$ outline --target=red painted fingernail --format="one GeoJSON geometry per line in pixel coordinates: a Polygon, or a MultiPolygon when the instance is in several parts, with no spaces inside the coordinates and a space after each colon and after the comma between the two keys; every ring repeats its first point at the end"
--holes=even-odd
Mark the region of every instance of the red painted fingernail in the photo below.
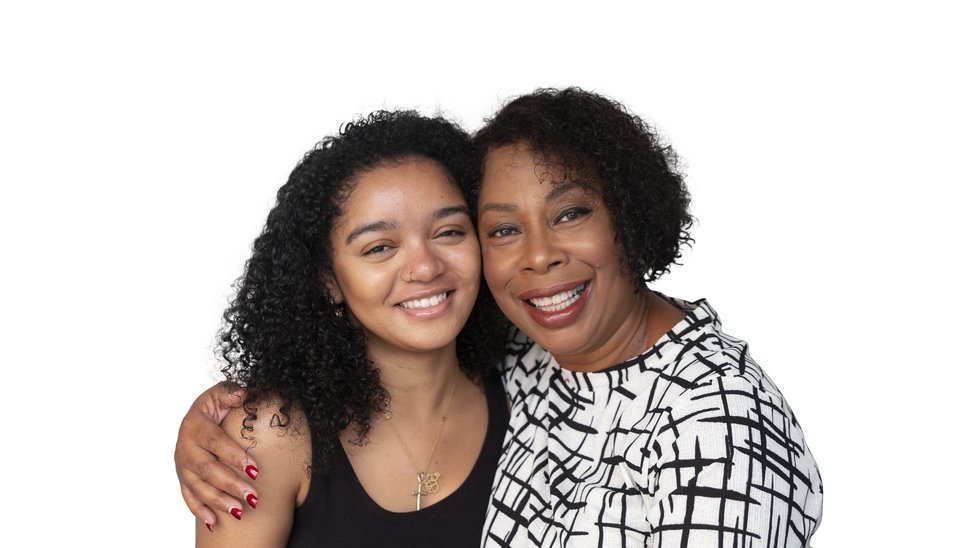
{"type": "Polygon", "coordinates": [[[205,522],[205,525],[207,529],[211,532],[213,531],[213,525],[209,522],[205,522]]]}
{"type": "Polygon", "coordinates": [[[249,505],[253,508],[256,508],[258,503],[258,498],[253,494],[251,493],[246,496],[246,500],[249,505]]]}
{"type": "Polygon", "coordinates": [[[248,465],[245,469],[246,474],[252,478],[253,479],[257,479],[257,477],[259,473],[258,469],[254,466],[252,465],[248,465]]]}
{"type": "Polygon", "coordinates": [[[240,508],[233,507],[230,511],[230,514],[238,520],[240,520],[242,515],[242,512],[240,508]]]}

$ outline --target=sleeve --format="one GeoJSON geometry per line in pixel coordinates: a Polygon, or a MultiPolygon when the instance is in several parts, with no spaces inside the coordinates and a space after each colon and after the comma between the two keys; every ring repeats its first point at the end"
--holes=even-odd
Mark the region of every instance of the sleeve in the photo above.
{"type": "Polygon", "coordinates": [[[763,389],[744,379],[720,377],[707,384],[689,390],[675,400],[650,449],[660,456],[646,473],[650,495],[648,517],[654,546],[658,548],[736,546],[785,548],[809,546],[810,537],[820,522],[822,510],[822,484],[817,466],[806,444],[803,433],[791,410],[780,394],[763,389]]]}

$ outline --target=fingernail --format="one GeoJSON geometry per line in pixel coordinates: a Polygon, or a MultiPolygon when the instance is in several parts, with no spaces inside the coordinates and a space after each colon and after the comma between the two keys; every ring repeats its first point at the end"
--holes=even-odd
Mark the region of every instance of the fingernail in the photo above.
{"type": "Polygon", "coordinates": [[[242,514],[242,513],[241,509],[236,507],[232,507],[234,508],[231,508],[230,513],[233,517],[240,521],[242,514]]]}
{"type": "Polygon", "coordinates": [[[246,496],[246,500],[247,502],[251,507],[256,509],[258,502],[258,498],[253,494],[251,493],[246,496]]]}
{"type": "Polygon", "coordinates": [[[205,522],[205,525],[207,529],[211,532],[213,531],[213,525],[209,522],[205,522]]]}
{"type": "Polygon", "coordinates": [[[254,466],[252,465],[248,465],[245,469],[246,474],[253,479],[257,479],[257,477],[259,473],[258,469],[254,466]]]}

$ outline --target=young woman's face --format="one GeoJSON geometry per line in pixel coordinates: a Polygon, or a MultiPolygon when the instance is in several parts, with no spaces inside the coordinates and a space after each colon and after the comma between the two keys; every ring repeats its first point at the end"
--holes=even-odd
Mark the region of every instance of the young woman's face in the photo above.
{"type": "Polygon", "coordinates": [[[484,276],[501,310],[522,331],[561,360],[565,356],[583,359],[602,348],[632,312],[636,301],[631,279],[623,273],[610,215],[598,191],[598,181],[565,180],[565,172],[537,165],[534,152],[524,144],[491,149],[486,158],[479,205],[479,233],[483,254],[484,276]]]}
{"type": "Polygon", "coordinates": [[[353,319],[364,329],[372,354],[383,348],[396,352],[408,351],[419,352],[435,350],[452,344],[471,313],[479,289],[480,271],[480,252],[465,199],[441,165],[429,159],[411,158],[401,163],[390,164],[360,174],[352,182],[352,192],[342,206],[343,213],[331,235],[334,275],[327,284],[336,302],[344,302],[353,319]]]}

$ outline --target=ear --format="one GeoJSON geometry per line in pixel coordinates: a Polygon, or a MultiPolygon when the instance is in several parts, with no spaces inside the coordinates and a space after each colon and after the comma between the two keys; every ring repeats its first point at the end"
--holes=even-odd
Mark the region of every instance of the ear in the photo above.
{"type": "Polygon", "coordinates": [[[322,291],[329,300],[335,304],[340,304],[344,302],[344,296],[334,276],[331,273],[323,272],[319,277],[322,291]]]}

